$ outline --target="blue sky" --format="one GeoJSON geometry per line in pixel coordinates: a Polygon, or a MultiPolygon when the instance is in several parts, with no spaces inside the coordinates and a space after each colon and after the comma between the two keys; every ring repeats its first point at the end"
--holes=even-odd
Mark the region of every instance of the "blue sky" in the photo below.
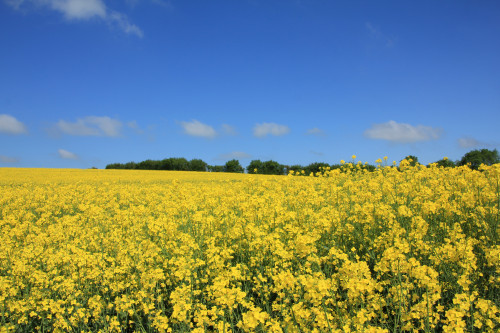
{"type": "Polygon", "coordinates": [[[235,157],[245,166],[253,159],[274,160],[284,164],[307,164],[318,161],[337,163],[356,155],[360,161],[372,163],[383,156],[398,161],[411,153],[423,163],[433,162],[446,156],[455,161],[472,149],[500,147],[500,1],[429,1],[225,0],[0,0],[0,167],[104,168],[109,163],[173,157],[200,158],[213,165],[220,165],[235,157]]]}

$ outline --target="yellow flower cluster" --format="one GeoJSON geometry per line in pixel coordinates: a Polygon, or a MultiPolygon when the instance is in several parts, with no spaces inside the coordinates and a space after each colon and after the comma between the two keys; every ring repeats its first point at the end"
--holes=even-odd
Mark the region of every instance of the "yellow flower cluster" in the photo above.
{"type": "Polygon", "coordinates": [[[0,169],[0,332],[34,331],[120,332],[124,331],[195,332],[398,332],[402,331],[443,332],[495,332],[500,330],[500,166],[482,167],[476,172],[466,167],[452,168],[413,166],[404,161],[398,168],[380,165],[374,172],[367,172],[360,163],[343,163],[342,169],[328,170],[310,177],[181,172],[117,170],[0,169]]]}

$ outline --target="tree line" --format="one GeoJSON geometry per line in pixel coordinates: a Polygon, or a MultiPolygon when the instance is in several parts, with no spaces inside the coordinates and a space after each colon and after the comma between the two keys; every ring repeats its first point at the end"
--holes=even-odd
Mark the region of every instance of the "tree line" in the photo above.
{"type": "MultiPolygon", "coordinates": [[[[163,170],[186,171],[220,172],[241,173],[245,172],[252,174],[285,175],[292,171],[306,175],[315,174],[327,168],[332,169],[342,169],[342,164],[331,164],[324,162],[315,162],[306,166],[298,165],[284,165],[272,160],[265,161],[257,160],[252,160],[246,168],[242,167],[239,161],[235,159],[228,161],[223,165],[210,165],[200,159],[196,159],[188,160],[184,158],[176,158],[172,157],[161,160],[153,160],[149,159],[141,162],[116,163],[108,164],[105,169],[124,169],[147,170],[163,170]]],[[[444,158],[435,162],[438,166],[445,167],[454,167],[466,165],[473,169],[477,170],[481,164],[491,165],[496,163],[500,163],[500,158],[497,149],[492,150],[484,149],[479,150],[473,150],[465,154],[460,160],[454,161],[444,158]]],[[[377,166],[369,164],[361,164],[358,168],[373,172],[377,166]]],[[[404,158],[412,165],[416,165],[419,159],[411,154],[404,158]]]]}

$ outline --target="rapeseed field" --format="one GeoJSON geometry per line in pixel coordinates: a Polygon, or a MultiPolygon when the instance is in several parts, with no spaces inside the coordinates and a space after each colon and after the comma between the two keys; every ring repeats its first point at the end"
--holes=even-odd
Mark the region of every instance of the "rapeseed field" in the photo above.
{"type": "Polygon", "coordinates": [[[356,163],[346,163],[341,170],[327,170],[315,176],[273,176],[213,173],[113,170],[0,169],[0,332],[435,332],[496,332],[500,330],[500,166],[482,167],[479,172],[463,167],[452,168],[409,166],[404,160],[398,168],[384,165],[380,164],[375,172],[366,172],[356,163]]]}

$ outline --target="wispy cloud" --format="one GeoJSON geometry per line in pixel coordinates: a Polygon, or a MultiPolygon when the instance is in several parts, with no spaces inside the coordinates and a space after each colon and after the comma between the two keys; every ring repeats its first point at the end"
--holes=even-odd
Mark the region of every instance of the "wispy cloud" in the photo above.
{"type": "Polygon", "coordinates": [[[458,143],[461,148],[473,148],[477,147],[481,145],[481,142],[473,138],[469,137],[465,137],[458,139],[458,143]]]}
{"type": "Polygon", "coordinates": [[[68,122],[64,120],[60,120],[56,125],[57,130],[64,134],[78,136],[100,136],[117,137],[121,135],[122,124],[119,120],[108,117],[89,116],[84,118],[80,118],[75,122],[68,122]]]}
{"type": "Polygon", "coordinates": [[[233,126],[226,124],[222,124],[222,132],[227,135],[233,135],[233,136],[238,134],[236,128],[233,126]]]}
{"type": "Polygon", "coordinates": [[[77,155],[73,153],[63,149],[59,149],[58,152],[60,158],[65,159],[77,160],[79,159],[78,155],[77,155]]]}
{"type": "Polygon", "coordinates": [[[253,132],[254,136],[259,137],[264,137],[268,135],[279,136],[285,135],[289,133],[291,129],[287,126],[274,123],[262,123],[260,124],[256,124],[254,127],[253,132]]]}
{"type": "Polygon", "coordinates": [[[126,33],[135,35],[141,38],[144,36],[143,32],[137,25],[133,24],[130,23],[126,15],[115,11],[112,11],[107,14],[107,20],[108,24],[112,25],[117,27],[126,33]]]}
{"type": "Polygon", "coordinates": [[[1,155],[0,156],[0,163],[15,163],[19,162],[19,159],[17,158],[1,155]]]}
{"type": "Polygon", "coordinates": [[[415,126],[408,124],[395,122],[396,121],[392,121],[380,124],[373,124],[371,128],[367,129],[364,133],[365,136],[371,139],[376,139],[389,141],[397,143],[412,143],[420,141],[426,141],[439,139],[442,133],[442,130],[438,128],[434,128],[427,126],[419,125],[415,126]]]}
{"type": "Polygon", "coordinates": [[[395,45],[396,39],[395,37],[391,37],[383,33],[381,29],[370,22],[365,22],[365,27],[370,35],[374,40],[376,40],[380,41],[384,43],[386,47],[391,47],[395,45]]]}
{"type": "Polygon", "coordinates": [[[217,134],[213,127],[202,123],[197,120],[193,120],[190,122],[181,122],[181,126],[183,127],[185,135],[186,134],[192,136],[208,138],[214,138],[217,134]]]}
{"type": "Polygon", "coordinates": [[[73,20],[83,20],[98,19],[102,20],[111,26],[116,27],[128,34],[132,34],[143,38],[143,32],[139,27],[129,22],[129,21],[126,15],[110,9],[106,5],[102,0],[4,0],[8,5],[17,10],[30,6],[35,9],[37,9],[45,7],[58,12],[62,14],[64,18],[70,21],[73,20]]]}
{"type": "Polygon", "coordinates": [[[14,135],[23,134],[27,133],[27,129],[25,125],[14,117],[10,115],[4,114],[0,114],[0,133],[10,134],[14,135]]]}
{"type": "Polygon", "coordinates": [[[216,159],[218,160],[222,160],[243,159],[248,159],[252,157],[253,156],[244,152],[238,151],[234,151],[232,152],[218,155],[216,159]]]}
{"type": "Polygon", "coordinates": [[[141,129],[138,124],[136,120],[127,122],[127,126],[132,129],[133,129],[136,134],[144,134],[144,130],[141,129]]]}
{"type": "Polygon", "coordinates": [[[324,131],[320,129],[315,127],[316,128],[312,128],[306,131],[306,135],[323,136],[325,136],[326,135],[324,131]]]}
{"type": "Polygon", "coordinates": [[[488,143],[489,142],[480,141],[472,137],[462,137],[457,140],[458,144],[461,148],[467,148],[465,149],[484,147],[492,147],[499,146],[500,144],[492,142],[488,143]]]}
{"type": "Polygon", "coordinates": [[[310,150],[310,153],[317,156],[323,156],[324,154],[325,153],[314,151],[315,150],[310,150]]]}

